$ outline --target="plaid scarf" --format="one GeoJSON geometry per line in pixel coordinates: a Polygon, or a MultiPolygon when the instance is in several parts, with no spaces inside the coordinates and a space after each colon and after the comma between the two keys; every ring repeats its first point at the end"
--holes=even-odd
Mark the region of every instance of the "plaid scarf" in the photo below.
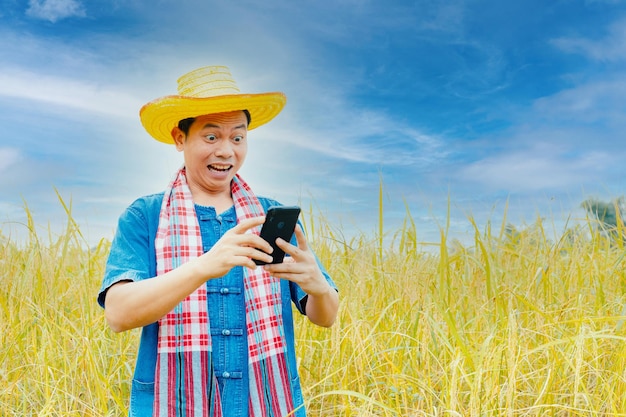
{"type": "MultiPolygon", "coordinates": [[[[159,327],[155,384],[154,416],[163,417],[183,416],[188,417],[207,417],[222,416],[220,394],[213,368],[206,285],[202,285],[159,321],[159,327]]],[[[287,416],[294,408],[286,362],[286,345],[283,328],[280,280],[270,276],[263,268],[252,269],[244,268],[244,283],[248,345],[249,389],[249,415],[257,417],[268,416],[287,416]]],[[[165,193],[160,214],[159,225],[155,241],[157,265],[157,275],[163,274],[202,254],[203,250],[201,235],[192,197],[186,181],[185,167],[178,172],[165,193]]],[[[263,208],[249,186],[237,175],[230,185],[238,221],[264,214],[263,208]]]]}

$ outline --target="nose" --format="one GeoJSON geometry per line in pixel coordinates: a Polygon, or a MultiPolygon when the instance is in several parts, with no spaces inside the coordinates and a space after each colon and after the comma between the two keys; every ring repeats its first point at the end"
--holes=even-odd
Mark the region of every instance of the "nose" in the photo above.
{"type": "Polygon", "coordinates": [[[220,140],[217,145],[215,149],[215,155],[224,158],[229,158],[234,154],[232,144],[227,140],[220,140]]]}

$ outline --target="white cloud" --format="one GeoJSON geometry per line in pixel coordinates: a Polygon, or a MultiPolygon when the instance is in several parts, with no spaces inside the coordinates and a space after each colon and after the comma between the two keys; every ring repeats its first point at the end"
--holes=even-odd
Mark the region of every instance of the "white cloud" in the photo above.
{"type": "MultiPolygon", "coordinates": [[[[294,117],[273,124],[271,140],[279,141],[291,147],[296,147],[315,153],[309,154],[331,162],[343,161],[378,166],[415,166],[421,168],[431,166],[445,158],[450,153],[441,138],[421,132],[417,129],[382,112],[365,108],[350,107],[349,103],[339,96],[335,101],[322,100],[318,106],[326,111],[315,113],[308,107],[295,112],[294,117]],[[293,132],[298,132],[295,138],[293,132]]],[[[309,105],[317,104],[312,101],[309,105]]]]}
{"type": "Polygon", "coordinates": [[[506,132],[499,133],[499,137],[486,138],[490,143],[497,144],[500,149],[487,155],[460,169],[459,177],[491,190],[505,190],[513,192],[562,191],[586,187],[594,189],[623,175],[622,163],[626,150],[621,144],[621,132],[626,124],[626,116],[623,111],[626,101],[626,83],[619,79],[605,79],[591,81],[537,100],[529,110],[516,116],[516,124],[506,132]]]}
{"type": "Polygon", "coordinates": [[[71,17],[85,17],[85,11],[83,5],[79,2],[75,0],[29,0],[29,8],[26,10],[26,14],[31,17],[44,20],[47,20],[53,23],[59,20],[71,17]]]}
{"type": "Polygon", "coordinates": [[[122,117],[136,117],[137,113],[143,102],[123,91],[115,89],[109,86],[100,85],[86,81],[81,81],[51,76],[41,73],[14,70],[0,69],[0,97],[7,97],[28,100],[48,105],[53,109],[56,105],[102,115],[108,115],[122,117]]]}
{"type": "Polygon", "coordinates": [[[578,124],[596,122],[600,121],[621,124],[626,123],[626,114],[623,110],[626,106],[626,84],[620,72],[616,79],[599,79],[578,85],[570,89],[563,90],[551,96],[539,99],[534,104],[535,117],[557,121],[566,121],[578,124]]]}
{"type": "Polygon", "coordinates": [[[615,22],[609,27],[607,37],[595,40],[577,37],[564,37],[555,39],[551,42],[557,47],[565,52],[581,54],[597,61],[621,61],[626,60],[626,17],[615,22]]]}
{"type": "Polygon", "coordinates": [[[465,167],[461,172],[463,178],[483,185],[492,189],[502,189],[518,192],[558,189],[569,189],[600,181],[603,177],[604,168],[612,166],[617,162],[615,157],[607,152],[596,150],[589,150],[581,152],[576,156],[571,155],[571,150],[561,146],[549,145],[549,138],[540,138],[548,143],[534,145],[524,149],[512,150],[484,158],[465,167]]]}
{"type": "Polygon", "coordinates": [[[12,148],[0,148],[0,174],[1,174],[21,159],[21,156],[19,150],[12,148]]]}

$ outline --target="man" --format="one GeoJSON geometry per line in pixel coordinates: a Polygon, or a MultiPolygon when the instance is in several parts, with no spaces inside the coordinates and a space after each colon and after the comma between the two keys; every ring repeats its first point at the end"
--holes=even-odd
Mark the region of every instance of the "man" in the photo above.
{"type": "Polygon", "coordinates": [[[98,299],[111,328],[117,332],[143,327],[132,387],[130,416],[305,416],[296,364],[291,302],[316,325],[331,326],[337,316],[338,298],[336,287],[308,246],[301,228],[297,226],[291,243],[278,239],[277,245],[289,255],[283,263],[257,267],[255,260],[270,262],[272,247],[257,235],[266,211],[277,201],[255,195],[238,173],[247,155],[247,131],[270,121],[283,109],[286,99],[282,93],[240,94],[227,67],[204,67],[184,75],[178,81],[178,95],[163,97],[147,104],[139,112],[146,131],[157,140],[173,144],[184,156],[184,166],[177,173],[165,192],[139,198],[120,216],[98,299]]]}

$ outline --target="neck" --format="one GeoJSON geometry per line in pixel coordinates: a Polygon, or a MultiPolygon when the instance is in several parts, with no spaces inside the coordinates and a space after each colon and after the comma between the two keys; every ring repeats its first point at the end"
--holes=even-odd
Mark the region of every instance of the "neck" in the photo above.
{"type": "Polygon", "coordinates": [[[190,189],[194,203],[204,206],[210,206],[215,207],[217,213],[221,213],[229,208],[233,205],[233,200],[229,186],[229,189],[213,192],[198,188],[190,185],[190,189]]]}

